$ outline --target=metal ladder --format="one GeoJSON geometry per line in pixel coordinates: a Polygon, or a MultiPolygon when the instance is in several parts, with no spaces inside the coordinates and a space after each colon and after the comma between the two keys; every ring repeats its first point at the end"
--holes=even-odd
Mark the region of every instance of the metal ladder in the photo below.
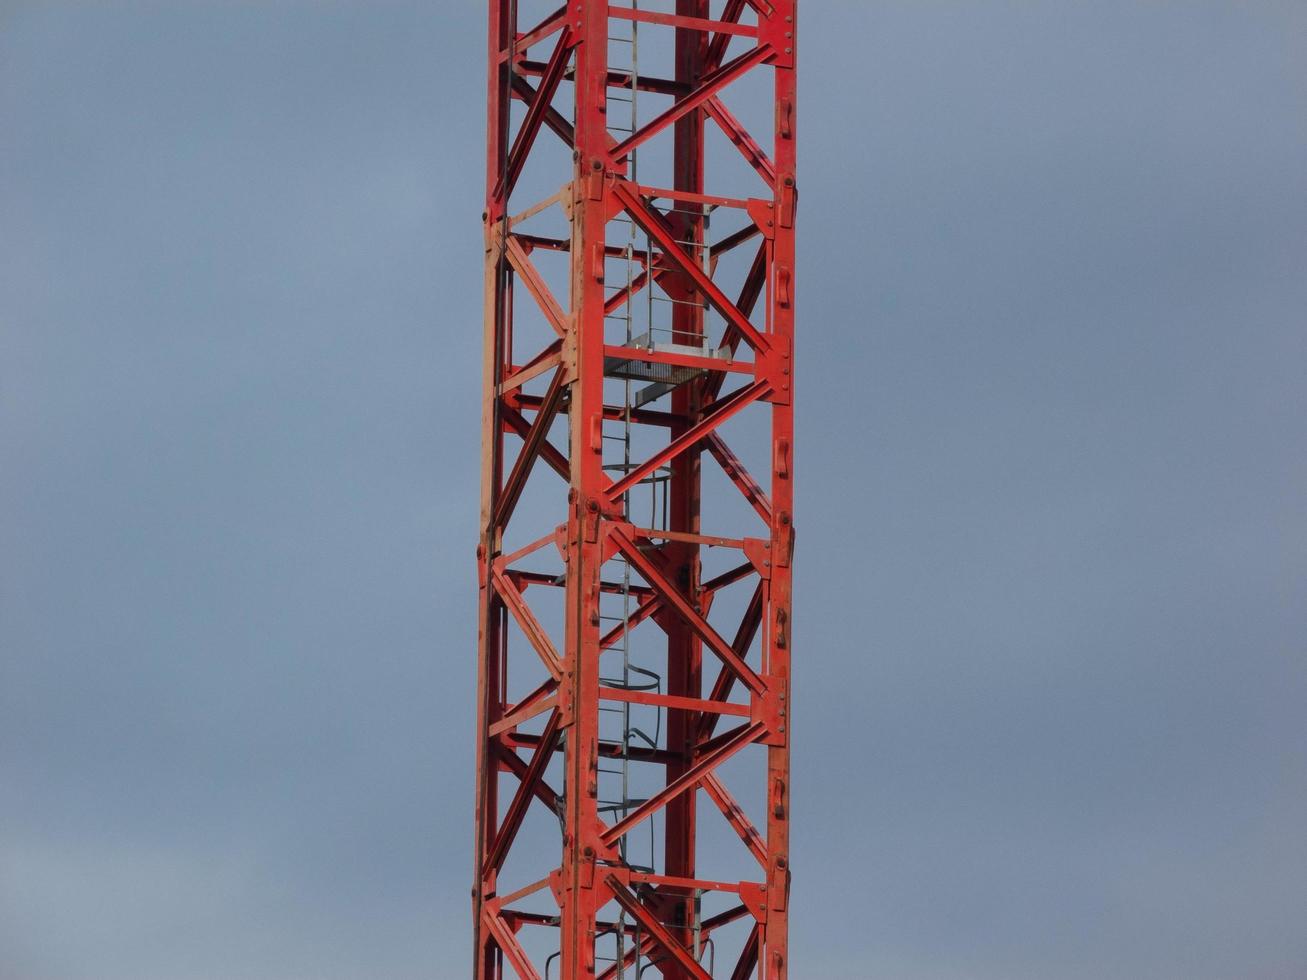
{"type": "MultiPolygon", "coordinates": [[[[601,593],[601,625],[605,636],[618,635],[608,648],[600,651],[601,687],[662,692],[664,679],[655,671],[632,661],[631,622],[634,610],[630,564],[619,554],[611,563],[622,572],[617,593],[601,593]],[[620,654],[620,672],[604,671],[605,654],[620,654]],[[618,606],[610,613],[603,608],[605,594],[609,597],[609,607],[618,606]]],[[[601,792],[598,807],[601,814],[619,821],[645,800],[633,795],[631,783],[631,753],[634,743],[655,750],[661,737],[662,709],[656,708],[653,734],[633,724],[631,703],[621,702],[615,705],[601,703],[599,711],[616,725],[620,756],[599,767],[601,792]]],[[[622,36],[618,21],[609,20],[610,65],[616,71],[628,71],[631,83],[625,94],[607,89],[609,131],[619,140],[638,129],[638,82],[639,44],[638,21],[625,21],[630,32],[622,36]],[[623,50],[629,55],[625,68],[614,54],[623,50]],[[624,102],[630,112],[619,112],[624,102]]],[[[609,433],[610,423],[604,423],[605,469],[623,474],[632,468],[632,410],[635,406],[632,380],[628,376],[623,383],[623,414],[617,434],[609,433]],[[609,462],[610,450],[618,450],[620,458],[609,462]]],[[[634,287],[636,278],[637,228],[628,218],[616,218],[627,229],[624,245],[624,281],[611,292],[625,291],[627,300],[604,320],[622,324],[623,344],[631,346],[634,339],[634,287]]],[[[634,943],[634,977],[640,977],[642,937],[639,922],[630,922],[624,909],[617,917],[610,948],[613,955],[605,955],[596,947],[596,963],[608,963],[608,970],[619,980],[627,976],[628,939],[634,943]]],[[[647,850],[638,855],[630,834],[619,842],[619,855],[628,866],[654,873],[656,858],[655,822],[650,819],[647,850]]],[[[638,485],[623,496],[624,511],[630,516],[636,493],[643,488],[638,485]]],[[[656,510],[659,483],[647,483],[652,510],[656,510]]],[[[637,178],[638,151],[631,152],[630,175],[637,178]]],[[[650,247],[645,243],[646,269],[650,247]]]]}
{"type": "MultiPolygon", "coordinates": [[[[629,217],[619,216],[610,220],[627,228],[623,248],[624,282],[608,288],[610,297],[624,291],[628,299],[605,318],[605,325],[620,323],[624,347],[728,358],[729,352],[710,351],[703,339],[676,337],[672,327],[656,324],[655,303],[668,304],[667,311],[687,301],[658,295],[653,282],[653,245],[629,217]],[[647,274],[643,330],[637,333],[634,293],[639,273],[647,274]]],[[[614,725],[619,754],[599,766],[599,813],[619,821],[647,800],[632,789],[632,750],[657,749],[662,738],[663,708],[625,702],[601,704],[598,711],[614,725]],[[638,706],[645,718],[633,719],[632,711],[638,706]],[[652,715],[653,725],[634,723],[652,715]]],[[[676,367],[636,359],[606,358],[604,376],[623,380],[623,413],[620,420],[603,422],[604,469],[623,476],[639,463],[632,459],[633,412],[704,373],[701,369],[676,367]]],[[[632,659],[631,622],[637,606],[629,561],[619,554],[607,563],[621,572],[616,591],[601,592],[601,632],[612,640],[600,653],[600,686],[618,689],[664,693],[664,676],[632,659]]],[[[610,33],[619,24],[629,25],[628,35],[609,34],[610,70],[630,75],[629,89],[607,92],[609,131],[619,140],[638,130],[639,22],[610,20],[610,33]],[[626,65],[613,56],[614,48],[630,52],[626,65]]],[[[654,965],[642,953],[642,927],[622,909],[601,954],[598,943],[608,936],[596,936],[596,963],[602,966],[599,974],[616,980],[639,979],[654,965]]],[[[623,503],[628,519],[652,529],[668,528],[672,469],[663,466],[624,493],[623,503]]],[[[641,834],[638,844],[630,833],[618,843],[622,862],[634,870],[657,873],[657,817],[647,820],[648,838],[641,834]]],[[[713,943],[699,943],[699,902],[694,902],[695,953],[712,975],[713,943]]],[[[629,157],[629,178],[638,184],[638,148],[629,157]]],[[[706,222],[710,207],[694,212],[706,222]]],[[[707,248],[702,249],[705,271],[709,271],[707,248]]],[[[639,0],[631,0],[631,7],[639,9],[639,0]]]]}

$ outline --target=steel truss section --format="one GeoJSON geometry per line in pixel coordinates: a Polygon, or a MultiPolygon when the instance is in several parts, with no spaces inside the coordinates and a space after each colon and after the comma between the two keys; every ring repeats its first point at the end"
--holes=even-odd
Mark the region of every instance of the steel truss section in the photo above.
{"type": "Polygon", "coordinates": [[[785,978],[788,973],[792,500],[794,447],[792,403],[796,122],[795,0],[572,0],[537,22],[517,22],[529,0],[490,0],[482,492],[480,518],[476,824],[473,897],[474,978],[577,978],[785,978]],[[751,131],[728,106],[747,79],[762,80],[768,132],[751,131]],[[540,200],[520,200],[547,161],[567,159],[572,159],[540,200]],[[717,881],[708,865],[733,848],[747,872],[717,881]],[[731,505],[749,528],[710,527],[718,503],[731,505]],[[710,139],[733,158],[725,169],[709,151],[710,139]],[[561,230],[533,230],[551,214],[561,230]],[[547,257],[567,276],[545,274],[547,257]],[[736,436],[755,440],[751,457],[736,436]],[[640,182],[652,170],[663,187],[640,182]]]}

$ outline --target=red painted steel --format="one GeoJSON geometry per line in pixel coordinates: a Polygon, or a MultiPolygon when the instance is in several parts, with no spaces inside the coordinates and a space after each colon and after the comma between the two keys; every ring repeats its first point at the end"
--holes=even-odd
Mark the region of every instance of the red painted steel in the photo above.
{"type": "Polygon", "coordinates": [[[529,0],[490,0],[483,423],[473,977],[635,978],[651,968],[669,980],[711,977],[778,979],[788,976],[791,588],[794,438],[792,404],[796,110],[795,0],[574,0],[532,22],[517,23],[529,0]],[[766,81],[767,132],[749,128],[729,105],[746,78],[766,81]],[[717,527],[718,502],[735,506],[736,525],[717,527]],[[566,159],[545,141],[563,144],[571,167],[549,175],[549,161],[566,159]],[[550,254],[566,261],[567,276],[545,274],[550,254]],[[653,640],[657,662],[632,660],[637,635],[645,657],[653,640]],[[715,866],[739,860],[743,874],[723,877],[715,866]],[[665,187],[639,182],[651,170],[665,187]],[[554,233],[534,227],[553,215],[554,233]],[[706,571],[725,552],[724,570],[706,571]],[[736,442],[752,438],[752,457],[736,442]]]}

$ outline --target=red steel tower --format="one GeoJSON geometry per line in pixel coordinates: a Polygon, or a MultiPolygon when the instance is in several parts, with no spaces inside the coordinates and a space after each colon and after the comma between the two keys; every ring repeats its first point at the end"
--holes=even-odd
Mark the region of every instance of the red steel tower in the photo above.
{"type": "Polygon", "coordinates": [[[489,106],[485,252],[485,319],[474,919],[474,977],[518,978],[785,978],[787,973],[793,438],[792,416],[796,119],[796,0],[571,0],[556,10],[529,10],[533,0],[489,0],[489,106]]]}

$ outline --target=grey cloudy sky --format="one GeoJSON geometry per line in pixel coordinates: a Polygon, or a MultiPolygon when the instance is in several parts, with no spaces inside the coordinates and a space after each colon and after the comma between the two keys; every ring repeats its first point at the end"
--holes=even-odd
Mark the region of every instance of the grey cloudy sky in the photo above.
{"type": "MultiPolygon", "coordinates": [[[[1299,2],[805,1],[802,24],[800,468],[793,932],[794,976],[910,980],[1300,980],[1307,975],[1307,384],[1307,6],[1299,2]]],[[[7,2],[0,4],[0,972],[6,980],[332,980],[466,975],[472,779],[484,46],[481,2],[7,2]]]]}

